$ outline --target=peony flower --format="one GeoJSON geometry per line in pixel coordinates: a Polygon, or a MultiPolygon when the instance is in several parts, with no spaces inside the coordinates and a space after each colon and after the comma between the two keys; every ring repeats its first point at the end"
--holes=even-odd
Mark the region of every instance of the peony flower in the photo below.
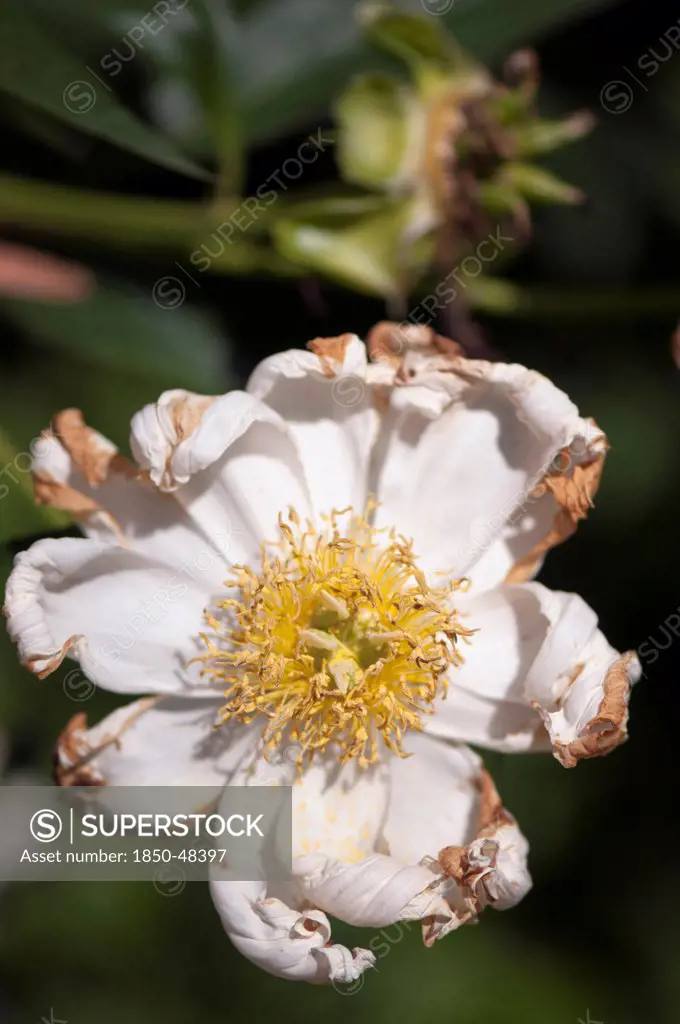
{"type": "Polygon", "coordinates": [[[608,446],[602,431],[547,379],[521,366],[471,360],[424,326],[400,330],[381,323],[363,344],[353,335],[311,341],[309,350],[278,353],[258,366],[246,389],[215,398],[171,390],[133,417],[131,442],[135,465],[70,409],[57,415],[33,467],[37,500],[70,512],[81,522],[85,538],[42,539],[18,556],[5,594],[9,630],[25,666],[42,679],[69,655],[99,687],[138,698],[89,729],[84,714],[76,715],[57,742],[56,771],[60,784],[203,785],[291,784],[293,795],[293,879],[287,883],[211,881],[212,895],[230,939],[245,956],[274,975],[320,983],[353,981],[376,960],[372,951],[333,944],[328,914],[360,927],[419,920],[428,946],[486,909],[512,907],[530,889],[526,841],[469,743],[499,751],[550,750],[566,766],[611,751],[625,738],[629,692],[640,671],[634,654],[619,655],[598,631],[596,615],[578,595],[551,591],[533,580],[547,551],[570,535],[591,506],[608,446]]]}

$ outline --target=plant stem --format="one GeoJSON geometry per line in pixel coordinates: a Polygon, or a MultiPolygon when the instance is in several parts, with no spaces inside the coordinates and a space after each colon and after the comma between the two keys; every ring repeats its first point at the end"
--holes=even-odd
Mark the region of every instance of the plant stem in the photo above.
{"type": "Polygon", "coordinates": [[[556,317],[580,320],[585,318],[626,319],[632,316],[666,318],[670,316],[680,316],[680,287],[676,286],[641,289],[637,291],[605,290],[596,291],[518,286],[511,282],[497,278],[485,278],[469,283],[470,304],[475,308],[494,316],[533,319],[552,319],[556,317]]]}
{"type": "Polygon", "coordinates": [[[238,207],[240,201],[233,198],[207,202],[168,201],[99,192],[89,192],[0,175],[0,228],[12,228],[51,233],[68,238],[102,242],[116,248],[190,253],[205,242],[213,252],[219,244],[220,254],[212,258],[210,269],[217,273],[274,273],[280,276],[300,276],[301,270],[265,245],[251,242],[230,222],[230,231],[218,236],[217,231],[238,207]]]}

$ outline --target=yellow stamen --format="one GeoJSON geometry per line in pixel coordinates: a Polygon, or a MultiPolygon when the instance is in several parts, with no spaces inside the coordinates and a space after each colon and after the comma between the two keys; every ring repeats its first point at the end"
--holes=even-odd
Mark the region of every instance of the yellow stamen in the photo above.
{"type": "Polygon", "coordinates": [[[221,711],[222,721],[249,722],[260,714],[267,719],[262,733],[267,755],[286,739],[299,745],[301,763],[328,746],[336,747],[341,763],[356,758],[362,767],[379,760],[380,738],[388,749],[404,757],[402,742],[406,729],[422,730],[421,715],[432,713],[434,699],[445,694],[447,668],[462,661],[456,642],[472,633],[457,621],[449,596],[467,581],[457,580],[432,588],[416,564],[411,542],[391,531],[377,530],[364,518],[347,509],[331,513],[326,531],[319,533],[308,523],[304,532],[294,510],[278,518],[282,539],[275,545],[264,546],[260,572],[239,565],[228,585],[239,590],[239,597],[223,599],[207,617],[211,633],[202,636],[208,651],[200,657],[205,675],[224,688],[226,702],[221,711]]]}

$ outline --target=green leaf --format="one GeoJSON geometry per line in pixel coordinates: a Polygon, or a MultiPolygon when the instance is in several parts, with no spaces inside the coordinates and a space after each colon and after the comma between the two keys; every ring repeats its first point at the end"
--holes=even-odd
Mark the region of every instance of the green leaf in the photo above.
{"type": "Polygon", "coordinates": [[[202,29],[200,41],[201,58],[198,85],[205,117],[210,129],[213,146],[219,166],[219,194],[240,194],[245,173],[245,158],[243,134],[237,94],[237,86],[232,69],[231,56],[236,37],[237,25],[224,4],[211,0],[197,0],[195,11],[202,29]]]}
{"type": "Polygon", "coordinates": [[[508,214],[523,214],[527,219],[529,215],[526,203],[511,184],[503,181],[500,175],[498,179],[477,182],[477,196],[481,205],[490,213],[501,216],[508,214]]]}
{"type": "Polygon", "coordinates": [[[580,190],[563,181],[545,169],[532,164],[517,162],[513,162],[505,164],[497,176],[500,182],[509,186],[516,191],[519,195],[533,203],[564,204],[570,205],[583,201],[584,195],[580,190]]]}
{"type": "Polygon", "coordinates": [[[370,2],[359,8],[359,18],[369,41],[410,64],[419,67],[423,64],[436,65],[450,71],[468,63],[467,59],[454,41],[447,33],[442,19],[429,16],[421,9],[419,14],[411,15],[386,4],[370,2]]]}
{"type": "Polygon", "coordinates": [[[280,252],[287,258],[314,272],[319,272],[344,285],[366,294],[382,297],[393,303],[399,302],[407,291],[417,269],[421,269],[431,256],[429,239],[421,239],[418,247],[404,245],[404,237],[413,212],[413,201],[394,202],[385,200],[364,216],[348,218],[330,203],[323,210],[320,203],[312,204],[306,211],[301,207],[296,218],[290,215],[274,224],[273,235],[280,252]]]}
{"type": "Polygon", "coordinates": [[[0,90],[5,93],[74,127],[174,171],[205,180],[210,177],[206,171],[183,155],[169,140],[139,119],[119,102],[103,71],[95,73],[49,36],[18,5],[18,0],[6,0],[3,16],[3,30],[0,34],[0,90]]]}
{"type": "Polygon", "coordinates": [[[337,156],[341,174],[345,180],[371,188],[382,188],[395,178],[407,157],[409,126],[412,117],[417,115],[417,99],[410,87],[387,75],[374,74],[361,77],[351,84],[335,106],[339,127],[337,156]]]}
{"type": "Polygon", "coordinates": [[[70,304],[53,304],[12,300],[3,300],[2,307],[6,314],[35,340],[60,351],[78,355],[82,360],[114,370],[121,370],[160,377],[165,381],[199,391],[215,392],[225,389],[228,382],[226,342],[208,318],[183,302],[191,285],[177,273],[160,279],[165,284],[146,294],[121,286],[99,286],[85,302],[70,304]]]}
{"type": "Polygon", "coordinates": [[[194,0],[181,6],[182,0],[167,6],[163,2],[150,4],[144,0],[21,0],[32,17],[64,48],[94,70],[110,84],[124,84],[142,64],[148,87],[142,98],[157,129],[174,142],[181,151],[199,159],[211,159],[210,134],[199,92],[211,75],[213,38],[207,38],[199,23],[200,0],[194,0]],[[146,29],[132,61],[116,68],[114,49],[127,55],[133,45],[124,40],[134,26],[146,29]]]}
{"type": "Polygon", "coordinates": [[[322,187],[319,194],[314,194],[313,198],[293,200],[286,202],[284,198],[276,205],[280,207],[280,213],[273,218],[275,223],[282,220],[315,220],[336,225],[347,225],[357,218],[385,211],[387,201],[383,195],[363,191],[349,194],[330,193],[326,187],[322,187]]]}
{"type": "Polygon", "coordinates": [[[348,77],[355,72],[367,71],[375,67],[375,59],[371,60],[369,47],[362,42],[359,24],[346,0],[286,0],[285,4],[270,0],[255,8],[240,25],[235,71],[239,84],[243,120],[249,141],[260,141],[288,131],[321,113],[347,83],[348,77]]]}
{"type": "Polygon", "coordinates": [[[94,53],[103,56],[120,41],[127,30],[137,24],[144,15],[152,10],[152,5],[146,0],[21,0],[21,7],[36,22],[41,25],[50,38],[55,38],[71,52],[87,60],[94,53]]]}
{"type": "Polygon", "coordinates": [[[593,129],[595,122],[594,116],[587,111],[579,111],[568,117],[560,120],[538,119],[514,127],[507,133],[513,147],[513,151],[519,158],[530,157],[551,152],[558,148],[581,138],[593,129]]]}

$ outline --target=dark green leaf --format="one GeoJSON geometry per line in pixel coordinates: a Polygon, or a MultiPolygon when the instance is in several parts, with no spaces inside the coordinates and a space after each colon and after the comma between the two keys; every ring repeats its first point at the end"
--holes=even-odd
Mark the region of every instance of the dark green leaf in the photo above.
{"type": "Polygon", "coordinates": [[[101,68],[94,72],[48,35],[18,4],[19,0],[6,0],[3,16],[3,30],[0,34],[0,91],[77,128],[172,170],[202,179],[209,179],[208,173],[186,157],[167,139],[153,128],[142,121],[120,103],[101,68]]]}
{"type": "Polygon", "coordinates": [[[222,194],[238,195],[241,191],[245,170],[245,155],[243,145],[243,135],[231,59],[232,49],[236,42],[237,25],[225,6],[215,0],[197,0],[195,11],[202,28],[200,46],[202,57],[200,64],[199,90],[206,119],[209,126],[214,150],[220,171],[219,190],[222,194]]]}
{"type": "Polygon", "coordinates": [[[59,305],[6,299],[2,305],[7,314],[38,342],[80,356],[83,360],[110,368],[162,376],[165,382],[172,378],[176,384],[200,391],[223,391],[227,382],[227,356],[225,340],[205,316],[183,303],[190,285],[178,271],[159,280],[151,293],[145,294],[128,288],[100,286],[85,302],[59,305]]]}

